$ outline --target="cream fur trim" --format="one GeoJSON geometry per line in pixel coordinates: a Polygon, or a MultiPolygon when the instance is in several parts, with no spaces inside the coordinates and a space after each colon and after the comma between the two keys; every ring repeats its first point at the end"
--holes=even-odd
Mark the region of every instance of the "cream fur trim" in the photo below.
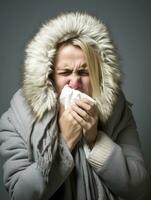
{"type": "Polygon", "coordinates": [[[121,78],[121,74],[119,70],[119,66],[115,49],[112,43],[107,29],[104,24],[94,17],[90,16],[90,15],[77,12],[73,13],[69,13],[61,15],[54,19],[49,21],[41,28],[39,32],[28,45],[26,51],[26,57],[24,65],[24,71],[23,86],[24,94],[26,98],[32,109],[35,116],[41,119],[46,111],[49,111],[55,107],[57,99],[53,86],[52,82],[47,78],[52,71],[52,63],[54,55],[56,51],[56,43],[64,41],[70,38],[76,37],[80,38],[96,47],[99,54],[102,65],[102,79],[100,87],[102,88],[102,93],[100,98],[96,99],[99,108],[101,120],[104,122],[108,119],[112,112],[113,106],[117,98],[118,91],[120,87],[121,78]]]}

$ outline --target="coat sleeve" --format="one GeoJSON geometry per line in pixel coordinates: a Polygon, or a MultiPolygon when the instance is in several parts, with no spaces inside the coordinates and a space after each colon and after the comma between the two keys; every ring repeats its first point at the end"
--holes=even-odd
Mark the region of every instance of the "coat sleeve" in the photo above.
{"type": "Polygon", "coordinates": [[[103,131],[99,132],[96,143],[88,157],[88,161],[92,166],[108,188],[112,191],[112,193],[119,197],[130,200],[131,199],[143,199],[146,192],[148,175],[145,168],[143,157],[141,150],[137,131],[136,127],[129,104],[125,99],[123,95],[121,94],[116,105],[113,113],[111,117],[103,131]]]}
{"type": "Polygon", "coordinates": [[[38,167],[36,162],[30,162],[28,155],[27,145],[25,141],[21,136],[21,135],[14,127],[11,122],[9,118],[9,110],[0,118],[0,154],[2,158],[4,175],[3,178],[5,186],[12,200],[38,200],[45,199],[45,200],[49,199],[62,183],[66,177],[70,172],[72,168],[72,165],[67,165],[65,161],[69,159],[72,164],[72,158],[65,144],[61,144],[64,140],[60,140],[60,151],[63,151],[62,156],[55,158],[58,159],[52,167],[49,178],[49,182],[47,184],[44,180],[44,178],[38,167]]]}

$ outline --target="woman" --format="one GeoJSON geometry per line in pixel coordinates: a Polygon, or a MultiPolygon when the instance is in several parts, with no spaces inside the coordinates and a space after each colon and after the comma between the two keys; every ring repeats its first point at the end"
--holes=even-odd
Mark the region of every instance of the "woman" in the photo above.
{"type": "Polygon", "coordinates": [[[0,127],[0,153],[4,160],[4,184],[9,193],[11,199],[19,200],[62,199],[92,200],[97,199],[143,199],[147,175],[144,164],[135,123],[130,108],[129,103],[126,101],[121,89],[121,75],[117,55],[106,27],[97,19],[89,15],[76,12],[64,14],[50,21],[41,28],[39,32],[29,44],[26,50],[26,57],[24,67],[23,82],[23,86],[14,96],[11,101],[11,105],[8,111],[1,116],[0,127]],[[65,86],[70,90],[77,91],[81,94],[85,93],[86,97],[75,101],[65,109],[64,105],[60,103],[59,98],[62,93],[65,86]]]}

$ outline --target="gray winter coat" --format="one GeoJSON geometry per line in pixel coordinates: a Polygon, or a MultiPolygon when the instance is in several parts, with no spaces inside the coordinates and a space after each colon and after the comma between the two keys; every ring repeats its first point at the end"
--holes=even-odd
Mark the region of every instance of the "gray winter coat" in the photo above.
{"type": "MultiPolygon", "coordinates": [[[[49,175],[49,183],[45,181],[42,173],[38,166],[37,158],[31,159],[29,147],[29,135],[31,132],[33,125],[33,118],[30,112],[30,109],[22,95],[22,91],[19,90],[12,99],[10,108],[2,117],[0,123],[0,153],[4,160],[4,183],[11,197],[16,200],[49,199],[66,179],[72,171],[74,164],[74,162],[71,154],[63,140],[59,141],[57,145],[58,151],[56,151],[53,162],[54,164],[51,169],[49,175]]],[[[114,108],[114,111],[110,119],[102,129],[104,136],[98,144],[100,148],[95,151],[95,145],[88,159],[89,164],[91,165],[99,176],[110,189],[119,197],[126,199],[139,199],[144,193],[146,177],[146,172],[139,144],[138,136],[132,115],[127,103],[121,94],[114,108]],[[92,157],[97,155],[96,160],[92,157]]],[[[36,134],[39,135],[50,119],[48,115],[39,126],[37,124],[36,134]]]]}
{"type": "Polygon", "coordinates": [[[45,25],[30,43],[26,50],[26,56],[24,68],[24,76],[23,87],[14,96],[11,101],[11,105],[7,112],[2,115],[0,122],[0,153],[3,159],[4,179],[4,184],[10,195],[11,199],[18,200],[46,200],[51,198],[65,182],[68,187],[67,181],[74,167],[74,159],[63,139],[58,135],[56,122],[57,118],[56,104],[57,100],[51,79],[49,78],[52,71],[52,63],[57,43],[74,37],[78,37],[94,46],[100,55],[102,75],[102,84],[101,82],[102,92],[100,98],[96,99],[98,107],[101,127],[101,131],[98,131],[98,135],[94,146],[87,157],[87,161],[102,182],[108,189],[108,193],[112,193],[115,199],[142,199],[146,185],[147,173],[144,164],[135,123],[132,114],[131,109],[124,96],[120,88],[121,76],[118,62],[114,47],[111,41],[106,27],[97,19],[86,14],[74,13],[69,13],[58,17],[57,19],[51,20],[45,25]],[[53,118],[55,123],[49,123],[53,118]],[[49,134],[49,128],[51,128],[51,133],[49,134]],[[55,126],[52,129],[51,125],[55,126]]]}

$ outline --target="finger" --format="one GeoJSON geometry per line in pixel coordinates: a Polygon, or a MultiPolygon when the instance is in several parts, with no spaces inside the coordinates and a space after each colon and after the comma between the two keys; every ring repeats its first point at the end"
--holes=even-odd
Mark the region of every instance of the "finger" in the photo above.
{"type": "Polygon", "coordinates": [[[76,101],[75,104],[82,109],[85,110],[88,114],[93,115],[95,111],[95,105],[92,101],[91,104],[89,100],[88,99],[89,103],[88,103],[86,99],[85,100],[83,99],[80,100],[76,101]]]}
{"type": "Polygon", "coordinates": [[[75,104],[74,104],[71,108],[81,117],[86,121],[88,120],[90,116],[89,115],[85,110],[81,109],[81,107],[80,107],[75,104]]]}
{"type": "Polygon", "coordinates": [[[80,100],[92,106],[96,105],[95,104],[95,100],[91,99],[93,100],[91,100],[87,98],[81,98],[80,100]]]}
{"type": "Polygon", "coordinates": [[[66,109],[60,119],[61,121],[65,121],[66,123],[70,123],[71,126],[74,125],[72,126],[76,125],[77,127],[77,125],[81,127],[81,126],[72,113],[71,109],[67,109],[67,111],[66,109]]]}
{"type": "Polygon", "coordinates": [[[81,127],[87,129],[88,127],[88,123],[80,116],[73,110],[71,110],[71,114],[73,117],[77,122],[77,123],[81,125],[81,127]]]}

